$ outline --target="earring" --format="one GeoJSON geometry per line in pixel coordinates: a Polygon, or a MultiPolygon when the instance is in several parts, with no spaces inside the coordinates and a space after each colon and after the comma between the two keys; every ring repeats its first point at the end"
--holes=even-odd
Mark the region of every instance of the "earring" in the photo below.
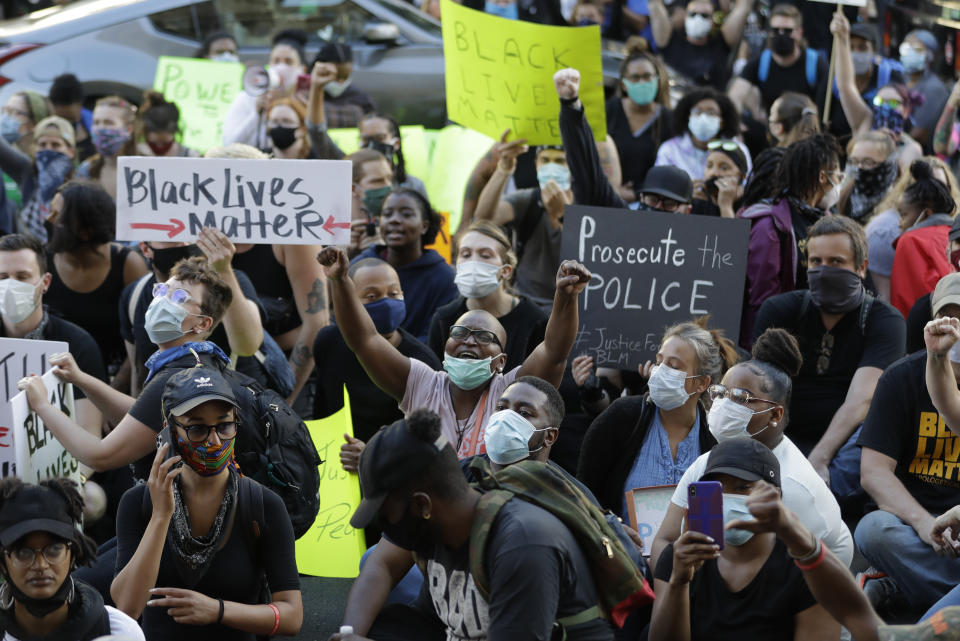
{"type": "Polygon", "coordinates": [[[432,514],[428,513],[424,515],[423,514],[423,519],[426,520],[430,520],[432,514]]]}
{"type": "Polygon", "coordinates": [[[776,421],[771,421],[769,424],[771,428],[775,430],[778,426],[778,422],[776,421]]]}
{"type": "Polygon", "coordinates": [[[14,599],[11,593],[10,586],[10,579],[6,578],[0,590],[0,609],[5,610],[10,610],[13,605],[14,599]]]}

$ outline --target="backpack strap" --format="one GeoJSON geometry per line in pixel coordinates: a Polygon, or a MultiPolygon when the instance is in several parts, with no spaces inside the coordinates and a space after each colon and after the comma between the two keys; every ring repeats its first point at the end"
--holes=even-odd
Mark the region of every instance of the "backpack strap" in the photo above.
{"type": "Polygon", "coordinates": [[[817,51],[809,48],[807,48],[805,52],[805,68],[807,84],[811,89],[815,89],[817,85],[817,68],[819,60],[819,55],[817,51]]]}
{"type": "Polygon", "coordinates": [[[884,57],[882,58],[878,66],[877,81],[877,89],[881,88],[888,84],[889,84],[893,68],[890,60],[884,57]]]}
{"type": "Polygon", "coordinates": [[[503,505],[515,496],[512,492],[504,490],[491,490],[482,495],[475,510],[473,525],[470,536],[469,551],[469,565],[470,573],[473,578],[476,588],[485,601],[489,601],[490,589],[488,577],[484,567],[485,555],[485,547],[495,519],[503,505]]]}
{"type": "Polygon", "coordinates": [[[769,75],[770,64],[773,55],[769,49],[764,49],[761,53],[759,60],[758,71],[758,79],[760,83],[765,83],[769,75]]]}
{"type": "Polygon", "coordinates": [[[865,330],[867,321],[872,307],[875,300],[875,297],[866,292],[862,303],[859,318],[859,324],[860,330],[863,335],[867,335],[865,330]]]}
{"type": "Polygon", "coordinates": [[[132,291],[130,299],[128,303],[127,315],[131,326],[135,326],[135,310],[140,297],[149,279],[153,276],[152,270],[137,280],[132,291]]]}

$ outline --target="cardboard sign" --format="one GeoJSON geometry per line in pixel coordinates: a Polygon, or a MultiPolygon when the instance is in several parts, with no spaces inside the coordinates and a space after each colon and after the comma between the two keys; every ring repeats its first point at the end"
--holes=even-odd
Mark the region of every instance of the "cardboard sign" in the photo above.
{"type": "Polygon", "coordinates": [[[0,338],[0,455],[0,478],[16,474],[16,458],[15,423],[10,400],[20,393],[16,383],[25,376],[32,374],[41,374],[51,368],[46,358],[52,354],[69,351],[68,344],[64,342],[6,338],[0,338]]]}
{"type": "Polygon", "coordinates": [[[728,337],[736,341],[739,331],[750,225],[748,221],[668,213],[574,206],[565,207],[561,256],[581,261],[593,274],[593,278],[579,298],[580,326],[570,357],[586,354],[593,356],[596,365],[632,370],[655,356],[665,328],[704,315],[710,315],[710,327],[723,329],[728,337]]]}
{"type": "Polygon", "coordinates": [[[652,548],[653,539],[660,527],[669,507],[676,485],[666,485],[634,489],[626,492],[626,500],[630,525],[634,529],[640,534],[643,542],[643,555],[649,558],[652,548]]]}
{"type": "MultiPolygon", "coordinates": [[[[10,402],[13,420],[17,475],[25,482],[34,483],[51,478],[70,478],[80,484],[80,473],[79,462],[60,443],[38,415],[29,408],[25,392],[20,392],[10,402]]],[[[43,375],[42,379],[47,391],[49,402],[75,421],[75,409],[72,384],[63,382],[50,370],[43,375]]]]}
{"type": "Polygon", "coordinates": [[[163,94],[166,99],[176,103],[181,113],[180,125],[183,135],[182,144],[201,152],[221,144],[225,117],[237,93],[242,90],[243,65],[239,63],[225,63],[198,59],[161,56],[158,62],[153,88],[163,94]]]}
{"type": "Polygon", "coordinates": [[[511,138],[525,138],[530,145],[561,144],[558,120],[560,106],[553,80],[554,72],[572,67],[581,73],[580,96],[593,132],[606,133],[600,27],[557,27],[501,18],[463,7],[452,0],[441,0],[447,112],[451,120],[496,139],[508,128],[512,130],[511,138]]]}
{"type": "Polygon", "coordinates": [[[319,512],[313,525],[296,543],[296,556],[299,573],[307,575],[336,578],[355,578],[359,572],[359,562],[366,548],[363,530],[356,530],[350,526],[349,522],[361,499],[358,477],[345,471],[340,463],[339,450],[344,441],[343,434],[353,434],[349,397],[345,386],[343,392],[343,409],[326,418],[306,422],[320,456],[323,461],[319,467],[321,481],[319,490],[320,500],[319,512]]]}
{"type": "Polygon", "coordinates": [[[343,160],[317,160],[165,158],[126,156],[118,160],[117,185],[117,240],[139,241],[193,241],[204,226],[215,226],[236,243],[348,245],[351,216],[351,162],[343,160]]]}

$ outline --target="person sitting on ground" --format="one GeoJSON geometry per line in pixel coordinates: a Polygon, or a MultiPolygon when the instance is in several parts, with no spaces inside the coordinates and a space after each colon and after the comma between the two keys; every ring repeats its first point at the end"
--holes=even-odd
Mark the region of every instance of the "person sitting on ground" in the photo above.
{"type": "Polygon", "coordinates": [[[340,249],[326,247],[318,257],[330,280],[335,316],[338,320],[344,339],[374,382],[399,402],[404,412],[426,407],[439,413],[443,421],[443,431],[461,458],[483,452],[484,427],[502,390],[519,376],[533,375],[559,386],[578,327],[577,297],[591,279],[591,273],[576,261],[564,261],[557,273],[554,307],[546,328],[543,341],[519,367],[504,374],[506,334],[502,326],[489,312],[478,310],[468,311],[450,328],[444,356],[444,372],[437,372],[418,360],[406,357],[381,335],[358,299],[353,281],[347,274],[346,254],[340,249]]]}
{"type": "MultiPolygon", "coordinates": [[[[733,526],[754,520],[746,504],[746,498],[757,484],[769,484],[781,492],[781,466],[773,452],[760,442],[745,436],[719,442],[709,453],[699,481],[715,481],[722,484],[724,542],[716,541],[705,533],[693,530],[689,521],[679,539],[665,547],[658,560],[654,572],[656,597],[649,632],[649,641],[723,641],[741,639],[745,633],[756,639],[840,639],[840,626],[815,599],[804,579],[802,569],[794,565],[790,548],[772,532],[757,533],[733,526]]],[[[821,556],[822,544],[818,541],[812,548],[804,547],[799,566],[813,563],[821,556]]]]}
{"type": "Polygon", "coordinates": [[[166,381],[161,400],[163,429],[148,481],[129,490],[122,499],[117,517],[117,573],[109,590],[118,607],[132,617],[142,617],[143,628],[150,639],[158,639],[254,641],[256,635],[297,636],[303,619],[302,600],[294,553],[294,533],[282,499],[273,492],[240,473],[233,456],[238,430],[258,427],[238,424],[238,405],[231,386],[215,368],[196,367],[179,371],[166,381]],[[269,603],[262,603],[263,589],[269,590],[269,603]]]}
{"type": "Polygon", "coordinates": [[[36,485],[25,483],[15,476],[0,480],[0,550],[3,558],[0,568],[4,581],[0,591],[0,628],[6,640],[71,639],[89,641],[111,635],[131,641],[144,641],[144,635],[137,622],[116,608],[106,606],[100,594],[90,586],[70,574],[76,567],[91,564],[96,558],[96,544],[82,532],[84,501],[74,482],[68,479],[47,479],[36,485]]]}
{"type": "Polygon", "coordinates": [[[905,354],[905,322],[896,309],[866,293],[862,280],[866,276],[867,246],[863,228],[848,217],[830,216],[821,219],[809,229],[806,245],[809,289],[781,294],[767,299],[760,308],[754,330],[756,338],[769,328],[776,327],[789,331],[799,342],[804,364],[793,380],[793,394],[789,408],[790,422],[786,434],[808,458],[820,476],[841,500],[859,494],[860,453],[856,445],[859,429],[869,410],[879,378],[885,369],[905,354]]]}
{"type": "MultiPolygon", "coordinates": [[[[829,489],[803,454],[784,433],[789,421],[789,408],[792,388],[791,377],[797,375],[802,363],[802,356],[796,340],[785,329],[768,329],[755,343],[751,360],[734,366],[727,371],[720,385],[712,386],[709,392],[712,402],[707,421],[710,432],[720,443],[737,437],[750,436],[769,448],[780,463],[784,504],[848,566],[853,557],[853,543],[849,530],[841,518],[839,505],[829,489]]],[[[702,476],[707,463],[708,454],[702,454],[685,472],[674,493],[663,522],[654,540],[651,558],[658,558],[664,547],[680,538],[683,516],[688,504],[687,489],[690,483],[702,476]]]]}

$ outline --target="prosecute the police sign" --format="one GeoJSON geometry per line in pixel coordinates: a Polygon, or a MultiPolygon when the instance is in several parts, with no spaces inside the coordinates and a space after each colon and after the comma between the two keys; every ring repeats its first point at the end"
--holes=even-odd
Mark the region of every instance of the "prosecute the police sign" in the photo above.
{"type": "Polygon", "coordinates": [[[569,205],[565,209],[561,256],[581,261],[594,275],[579,299],[580,326],[571,356],[592,355],[596,365],[630,370],[655,357],[665,328],[674,324],[710,314],[710,328],[722,328],[733,341],[738,337],[745,278],[749,227],[749,221],[657,212],[624,210],[569,205]]]}
{"type": "Polygon", "coordinates": [[[351,214],[351,162],[342,160],[316,160],[165,158],[126,156],[118,159],[117,192],[117,239],[129,241],[193,241],[204,226],[215,226],[235,243],[348,245],[351,214]]]}

